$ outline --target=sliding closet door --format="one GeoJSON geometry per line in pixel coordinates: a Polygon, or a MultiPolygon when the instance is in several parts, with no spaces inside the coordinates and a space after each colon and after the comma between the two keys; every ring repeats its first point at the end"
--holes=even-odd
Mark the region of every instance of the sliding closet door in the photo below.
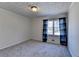
{"type": "Polygon", "coordinates": [[[63,45],[67,46],[67,35],[66,22],[66,18],[65,17],[63,18],[59,18],[59,22],[60,32],[60,44],[63,45]]]}
{"type": "Polygon", "coordinates": [[[47,25],[48,20],[43,20],[43,42],[47,42],[47,29],[48,23],[47,25]]]}

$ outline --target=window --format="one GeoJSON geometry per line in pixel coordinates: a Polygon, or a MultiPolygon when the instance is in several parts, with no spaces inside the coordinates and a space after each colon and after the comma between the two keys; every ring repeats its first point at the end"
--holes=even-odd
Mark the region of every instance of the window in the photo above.
{"type": "Polygon", "coordinates": [[[53,21],[51,20],[49,20],[48,23],[47,31],[48,35],[53,35],[53,21]]]}
{"type": "Polygon", "coordinates": [[[60,35],[59,23],[59,19],[55,20],[54,21],[54,35],[60,35]]]}
{"type": "Polygon", "coordinates": [[[48,23],[47,31],[48,35],[60,35],[59,23],[59,19],[55,19],[57,20],[49,20],[48,23]]]}

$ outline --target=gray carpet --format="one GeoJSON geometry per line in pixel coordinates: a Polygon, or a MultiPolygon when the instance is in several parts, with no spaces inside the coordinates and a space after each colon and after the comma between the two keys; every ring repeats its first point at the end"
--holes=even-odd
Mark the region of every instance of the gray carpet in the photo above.
{"type": "Polygon", "coordinates": [[[2,50],[0,50],[0,56],[3,57],[70,57],[70,55],[66,47],[65,46],[57,45],[46,43],[41,42],[33,40],[29,40],[29,41],[24,42],[15,46],[10,47],[2,50]]]}

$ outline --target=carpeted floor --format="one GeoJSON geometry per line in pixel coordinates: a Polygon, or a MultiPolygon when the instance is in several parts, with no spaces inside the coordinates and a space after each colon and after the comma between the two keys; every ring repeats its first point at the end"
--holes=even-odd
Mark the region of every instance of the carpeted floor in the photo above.
{"type": "Polygon", "coordinates": [[[29,40],[29,41],[24,42],[15,46],[10,47],[2,50],[0,50],[0,56],[3,57],[70,57],[70,55],[66,47],[65,46],[57,45],[46,43],[41,42],[33,40],[29,40]]]}

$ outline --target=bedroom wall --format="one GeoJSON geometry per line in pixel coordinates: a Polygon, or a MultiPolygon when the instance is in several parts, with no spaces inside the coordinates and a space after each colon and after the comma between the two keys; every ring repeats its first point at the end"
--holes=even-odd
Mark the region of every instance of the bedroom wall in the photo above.
{"type": "MultiPolygon", "coordinates": [[[[67,13],[62,13],[64,14],[61,14],[53,16],[41,17],[39,17],[32,19],[32,39],[42,41],[42,36],[43,24],[43,19],[49,19],[62,17],[67,17],[67,13]]],[[[60,40],[58,39],[57,38],[58,38],[60,37],[56,37],[56,39],[55,38],[53,43],[53,40],[51,43],[52,43],[60,44],[60,40]]],[[[50,42],[50,41],[51,40],[47,41],[50,42]]]]}
{"type": "Polygon", "coordinates": [[[31,31],[30,32],[31,26],[31,22],[29,18],[27,17],[22,16],[12,12],[5,10],[0,8],[0,49],[1,49],[14,45],[22,42],[27,40],[31,39],[30,35],[31,31]]]}
{"type": "Polygon", "coordinates": [[[77,57],[75,56],[79,57],[79,3],[75,3],[77,2],[73,3],[72,4],[69,10],[69,18],[68,16],[69,20],[68,33],[69,34],[68,37],[68,47],[71,54],[71,55],[77,57]]]}

